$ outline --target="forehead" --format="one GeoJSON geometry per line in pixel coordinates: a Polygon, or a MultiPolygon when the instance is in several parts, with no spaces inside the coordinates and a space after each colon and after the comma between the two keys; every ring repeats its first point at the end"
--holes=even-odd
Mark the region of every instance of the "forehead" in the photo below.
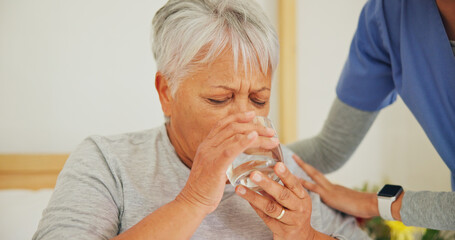
{"type": "Polygon", "coordinates": [[[240,56],[237,65],[235,62],[232,53],[228,51],[225,51],[212,61],[208,63],[200,63],[194,65],[191,71],[193,80],[197,79],[208,84],[206,86],[225,84],[229,85],[234,88],[242,84],[246,83],[251,85],[269,86],[271,85],[271,73],[263,73],[257,64],[244,63],[240,56]]]}

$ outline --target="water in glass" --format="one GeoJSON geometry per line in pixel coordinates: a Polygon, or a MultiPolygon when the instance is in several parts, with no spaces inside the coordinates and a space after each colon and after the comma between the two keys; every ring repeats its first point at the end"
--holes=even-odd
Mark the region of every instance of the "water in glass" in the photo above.
{"type": "MultiPolygon", "coordinates": [[[[262,189],[249,179],[250,173],[254,171],[259,171],[273,180],[278,182],[280,179],[274,172],[273,168],[277,162],[282,162],[282,153],[280,145],[279,145],[273,149],[251,148],[248,149],[242,153],[235,159],[233,163],[228,169],[226,173],[228,178],[232,185],[236,186],[240,184],[245,186],[256,192],[260,192],[262,189]]],[[[261,117],[257,117],[253,120],[255,124],[260,124],[267,127],[274,128],[269,118],[261,117]]]]}

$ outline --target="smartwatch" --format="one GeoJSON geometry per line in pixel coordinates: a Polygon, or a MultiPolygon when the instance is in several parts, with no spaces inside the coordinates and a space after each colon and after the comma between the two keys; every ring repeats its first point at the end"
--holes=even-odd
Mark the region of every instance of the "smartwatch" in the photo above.
{"type": "Polygon", "coordinates": [[[382,218],[386,220],[394,220],[392,216],[391,209],[392,204],[398,197],[403,191],[402,187],[398,185],[393,185],[387,184],[377,193],[378,199],[378,207],[379,213],[382,218]]]}

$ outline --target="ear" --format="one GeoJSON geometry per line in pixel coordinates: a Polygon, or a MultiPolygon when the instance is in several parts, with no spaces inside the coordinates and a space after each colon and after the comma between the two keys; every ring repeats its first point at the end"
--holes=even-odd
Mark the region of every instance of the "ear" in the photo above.
{"type": "Polygon", "coordinates": [[[173,101],[170,88],[168,82],[166,78],[162,73],[158,72],[157,72],[155,76],[155,86],[158,93],[162,108],[162,110],[165,116],[170,117],[171,113],[171,108],[173,101]]]}

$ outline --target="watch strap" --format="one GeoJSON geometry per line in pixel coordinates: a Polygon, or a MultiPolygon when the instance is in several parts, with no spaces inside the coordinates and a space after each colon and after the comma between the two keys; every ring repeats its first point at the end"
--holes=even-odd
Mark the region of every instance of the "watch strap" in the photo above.
{"type": "Polygon", "coordinates": [[[379,213],[382,218],[386,220],[394,220],[392,215],[391,208],[392,204],[396,199],[396,197],[384,197],[378,196],[378,207],[379,213]]]}

